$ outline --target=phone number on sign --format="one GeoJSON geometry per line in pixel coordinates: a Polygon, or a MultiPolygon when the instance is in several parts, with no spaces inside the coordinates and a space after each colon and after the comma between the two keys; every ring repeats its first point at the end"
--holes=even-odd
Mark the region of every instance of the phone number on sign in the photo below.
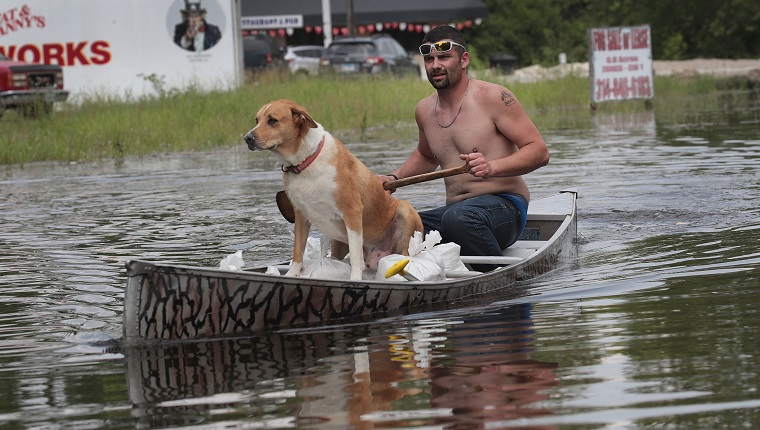
{"type": "Polygon", "coordinates": [[[652,84],[649,76],[635,76],[633,77],[599,78],[595,80],[595,97],[596,101],[613,100],[619,100],[639,98],[652,98],[652,84]]]}

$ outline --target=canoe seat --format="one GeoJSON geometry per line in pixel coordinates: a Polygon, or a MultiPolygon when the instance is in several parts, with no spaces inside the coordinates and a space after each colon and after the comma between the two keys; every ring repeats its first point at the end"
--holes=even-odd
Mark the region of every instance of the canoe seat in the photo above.
{"type": "Polygon", "coordinates": [[[538,249],[545,245],[548,241],[532,240],[519,240],[512,245],[507,249],[538,249]]]}
{"type": "Polygon", "coordinates": [[[547,241],[532,241],[522,240],[518,241],[503,251],[504,256],[517,257],[528,257],[547,243],[547,241]]]}

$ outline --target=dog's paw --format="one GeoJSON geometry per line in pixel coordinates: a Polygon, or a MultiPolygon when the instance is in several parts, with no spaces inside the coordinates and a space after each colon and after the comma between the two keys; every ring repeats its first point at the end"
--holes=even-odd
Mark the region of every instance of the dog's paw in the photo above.
{"type": "Polygon", "coordinates": [[[285,275],[285,276],[300,277],[301,272],[300,269],[296,270],[295,270],[292,268],[288,270],[288,271],[285,275]]]}
{"type": "Polygon", "coordinates": [[[301,273],[302,265],[302,263],[292,263],[290,268],[286,274],[284,275],[287,276],[300,277],[301,273]]]}

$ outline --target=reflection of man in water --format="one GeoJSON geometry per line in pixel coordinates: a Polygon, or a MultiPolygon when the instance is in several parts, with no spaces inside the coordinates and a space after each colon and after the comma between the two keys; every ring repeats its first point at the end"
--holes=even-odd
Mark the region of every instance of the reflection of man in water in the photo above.
{"type": "Polygon", "coordinates": [[[180,11],[183,18],[183,22],[175,26],[174,42],[186,50],[198,52],[211,48],[221,39],[221,33],[218,27],[208,23],[205,19],[206,10],[201,7],[200,1],[185,0],[186,8],[180,11]]]}
{"type": "MultiPolygon", "coordinates": [[[[430,380],[430,403],[433,408],[450,408],[452,415],[437,417],[436,422],[455,428],[485,428],[489,423],[522,418],[531,418],[552,414],[551,409],[538,403],[550,397],[546,391],[560,385],[554,373],[559,363],[533,360],[531,356],[535,350],[536,336],[533,326],[530,302],[505,307],[495,311],[463,317],[461,325],[452,325],[445,333],[437,332],[436,337],[447,337],[445,360],[433,360],[429,370],[430,380]]],[[[531,427],[537,429],[546,429],[555,427],[531,427]]]]}

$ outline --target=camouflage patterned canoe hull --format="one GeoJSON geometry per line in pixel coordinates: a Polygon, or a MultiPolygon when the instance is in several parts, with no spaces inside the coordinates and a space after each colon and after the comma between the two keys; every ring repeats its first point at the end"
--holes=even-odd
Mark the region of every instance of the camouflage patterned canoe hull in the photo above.
{"type": "Polygon", "coordinates": [[[531,202],[526,232],[533,236],[516,244],[505,252],[504,267],[484,274],[442,281],[392,282],[335,280],[279,276],[264,273],[265,267],[236,271],[166,264],[135,260],[126,263],[128,281],[124,301],[124,340],[130,344],[156,340],[182,340],[247,334],[260,329],[318,323],[350,317],[386,314],[390,312],[446,303],[512,287],[517,281],[534,278],[556,267],[562,259],[573,251],[576,232],[575,193],[567,192],[531,202]]]}

